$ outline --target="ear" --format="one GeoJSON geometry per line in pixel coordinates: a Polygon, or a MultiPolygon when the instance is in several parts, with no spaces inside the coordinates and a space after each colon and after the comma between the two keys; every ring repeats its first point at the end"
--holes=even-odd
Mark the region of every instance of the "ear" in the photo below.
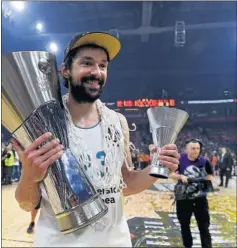
{"type": "Polygon", "coordinates": [[[66,68],[64,63],[62,63],[61,68],[61,72],[63,77],[67,79],[69,78],[69,70],[67,69],[66,68]]]}

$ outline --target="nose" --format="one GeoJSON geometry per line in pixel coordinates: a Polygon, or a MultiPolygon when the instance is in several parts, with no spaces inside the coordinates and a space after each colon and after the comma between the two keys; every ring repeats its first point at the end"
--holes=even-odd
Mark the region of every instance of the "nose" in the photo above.
{"type": "Polygon", "coordinates": [[[101,75],[101,69],[100,68],[97,64],[93,66],[91,70],[91,75],[96,76],[94,77],[99,77],[100,79],[101,75]]]}

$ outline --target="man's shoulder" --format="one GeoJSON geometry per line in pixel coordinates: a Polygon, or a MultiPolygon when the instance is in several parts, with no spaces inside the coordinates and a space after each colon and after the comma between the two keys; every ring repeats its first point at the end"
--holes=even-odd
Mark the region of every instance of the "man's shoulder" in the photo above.
{"type": "Polygon", "coordinates": [[[187,153],[185,152],[181,152],[180,155],[180,159],[187,158],[187,153]]]}
{"type": "Polygon", "coordinates": [[[122,114],[113,110],[118,116],[121,122],[127,122],[127,121],[126,117],[122,114]]]}
{"type": "Polygon", "coordinates": [[[107,113],[109,117],[113,119],[110,120],[117,121],[119,120],[121,126],[124,131],[128,132],[129,129],[128,124],[126,117],[122,114],[114,110],[110,109],[107,106],[106,108],[107,110],[105,111],[109,111],[107,113]]]}
{"type": "Polygon", "coordinates": [[[107,109],[107,111],[111,114],[115,116],[118,116],[121,121],[124,120],[126,120],[126,117],[122,114],[114,110],[109,108],[106,106],[105,105],[105,109],[107,109]]]}
{"type": "Polygon", "coordinates": [[[201,155],[198,157],[199,161],[205,162],[209,160],[205,158],[205,157],[201,155]]]}
{"type": "Polygon", "coordinates": [[[117,120],[119,117],[120,122],[125,122],[127,121],[125,116],[122,114],[114,110],[109,108],[104,104],[103,103],[104,107],[104,110],[106,114],[106,117],[109,117],[111,121],[112,120],[117,120]]]}
{"type": "Polygon", "coordinates": [[[121,124],[122,129],[127,133],[129,133],[129,128],[128,123],[126,118],[123,114],[119,113],[117,113],[119,119],[121,124]]]}

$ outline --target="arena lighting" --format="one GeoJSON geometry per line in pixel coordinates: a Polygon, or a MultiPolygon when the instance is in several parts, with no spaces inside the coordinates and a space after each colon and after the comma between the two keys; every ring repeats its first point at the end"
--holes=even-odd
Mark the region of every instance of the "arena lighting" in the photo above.
{"type": "Polygon", "coordinates": [[[140,109],[134,108],[129,108],[131,109],[126,108],[125,111],[138,111],[140,109]]]}
{"type": "Polygon", "coordinates": [[[115,105],[115,102],[106,102],[105,105],[107,106],[111,106],[115,105]]]}
{"type": "Polygon", "coordinates": [[[58,49],[58,47],[56,43],[52,42],[49,44],[49,48],[50,52],[55,53],[57,53],[58,49]]]}
{"type": "Polygon", "coordinates": [[[188,101],[188,104],[203,104],[218,103],[226,103],[235,102],[234,99],[225,99],[221,100],[202,100],[192,101],[188,101]]]}
{"type": "Polygon", "coordinates": [[[36,29],[40,32],[44,31],[43,30],[43,23],[39,22],[37,22],[36,25],[36,29]]]}
{"type": "Polygon", "coordinates": [[[25,2],[23,1],[11,1],[10,3],[14,8],[17,12],[20,12],[24,10],[25,6],[25,2]]]}
{"type": "Polygon", "coordinates": [[[176,21],[175,26],[175,46],[178,47],[183,47],[185,45],[186,41],[186,37],[185,22],[183,21],[176,21]]]}

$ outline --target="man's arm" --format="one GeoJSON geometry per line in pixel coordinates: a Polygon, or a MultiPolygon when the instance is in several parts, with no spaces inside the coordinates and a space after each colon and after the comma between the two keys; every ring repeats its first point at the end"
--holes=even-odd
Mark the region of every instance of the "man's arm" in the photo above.
{"type": "MultiPolygon", "coordinates": [[[[123,190],[123,194],[126,196],[139,193],[151,187],[157,180],[157,178],[155,178],[149,175],[150,167],[152,166],[148,166],[144,169],[140,171],[137,171],[133,170],[129,171],[126,164],[125,163],[128,163],[129,167],[132,167],[132,161],[130,151],[130,146],[129,148],[130,141],[128,124],[126,119],[123,115],[119,114],[120,121],[123,129],[124,130],[125,140],[125,151],[127,155],[126,161],[123,166],[122,165],[122,170],[123,180],[127,186],[128,187],[123,190]]],[[[176,158],[172,160],[176,161],[176,158]]],[[[166,162],[164,163],[168,163],[170,162],[166,162]]]]}
{"type": "MultiPolygon", "coordinates": [[[[22,171],[20,179],[15,192],[15,197],[20,207],[24,210],[28,212],[35,208],[39,203],[41,198],[41,194],[40,187],[38,182],[34,182],[31,177],[31,173],[27,172],[27,170],[24,170],[24,167],[22,167],[22,171]]],[[[19,145],[17,141],[13,139],[13,145],[20,160],[20,155],[22,158],[23,151],[22,147],[19,145]]]]}
{"type": "Polygon", "coordinates": [[[24,171],[23,173],[18,184],[15,194],[15,197],[20,207],[24,210],[28,212],[35,208],[39,203],[40,201],[41,194],[40,190],[39,183],[35,182],[32,182],[32,180],[28,180],[27,176],[24,175],[24,171]]]}
{"type": "Polygon", "coordinates": [[[3,156],[2,157],[1,161],[2,159],[2,161],[6,159],[11,157],[11,154],[9,152],[3,156]]]}
{"type": "Polygon", "coordinates": [[[170,173],[169,177],[175,180],[181,180],[181,176],[183,175],[179,174],[179,172],[173,172],[171,173],[170,173]]]}
{"type": "Polygon", "coordinates": [[[56,139],[49,141],[49,139],[52,135],[51,133],[47,133],[40,136],[34,141],[24,150],[23,149],[16,140],[13,139],[13,145],[22,163],[22,174],[18,185],[15,193],[15,197],[21,208],[26,211],[30,211],[36,207],[39,203],[41,198],[40,186],[39,185],[44,178],[48,170],[48,167],[54,163],[63,153],[63,147],[60,145],[59,140],[56,139]],[[38,149],[39,145],[41,147],[38,149]],[[44,143],[47,141],[45,145],[44,143]],[[43,146],[40,145],[44,144],[43,146]]]}
{"type": "Polygon", "coordinates": [[[231,154],[229,153],[228,152],[228,157],[227,168],[228,168],[232,169],[233,163],[233,159],[231,154]]]}
{"type": "Polygon", "coordinates": [[[213,177],[213,169],[211,163],[207,160],[206,159],[205,169],[208,175],[207,176],[207,180],[208,180],[212,181],[213,177]]]}
{"type": "Polygon", "coordinates": [[[178,170],[175,172],[171,172],[169,176],[171,178],[178,181],[179,180],[180,180],[184,183],[188,183],[188,177],[184,175],[180,174],[179,173],[179,167],[178,170]]]}

